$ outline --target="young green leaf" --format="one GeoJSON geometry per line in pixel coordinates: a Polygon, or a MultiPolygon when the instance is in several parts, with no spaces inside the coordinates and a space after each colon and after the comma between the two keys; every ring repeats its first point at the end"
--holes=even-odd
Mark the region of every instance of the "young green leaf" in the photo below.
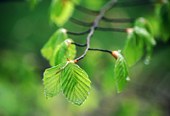
{"type": "Polygon", "coordinates": [[[55,48],[59,45],[64,41],[68,38],[67,37],[66,30],[64,29],[60,29],[56,31],[50,38],[46,44],[45,44],[41,50],[42,55],[48,60],[50,60],[54,52],[55,48]]]}
{"type": "Polygon", "coordinates": [[[124,49],[124,53],[127,60],[129,66],[131,66],[135,64],[136,62],[140,60],[144,53],[144,40],[138,37],[136,33],[134,32],[131,33],[130,32],[127,38],[127,42],[124,49]]]}
{"type": "Polygon", "coordinates": [[[89,94],[91,83],[91,82],[88,77],[87,73],[83,70],[77,65],[73,63],[69,63],[65,69],[64,69],[62,77],[62,89],[63,93],[69,101],[70,101],[77,105],[81,105],[86,99],[89,94]]]}
{"type": "Polygon", "coordinates": [[[61,90],[61,77],[62,71],[64,67],[66,64],[67,63],[64,63],[60,64],[51,68],[45,70],[44,75],[43,81],[44,83],[44,88],[45,94],[47,98],[52,97],[58,94],[61,90]]]}
{"type": "Polygon", "coordinates": [[[77,105],[81,105],[87,98],[88,95],[90,91],[91,86],[91,82],[88,77],[87,73],[72,61],[67,61],[66,63],[62,63],[58,65],[51,68],[45,70],[44,75],[43,81],[44,81],[45,94],[47,98],[50,97],[52,97],[56,95],[57,95],[61,90],[68,100],[77,105]]]}
{"type": "Polygon", "coordinates": [[[156,46],[156,42],[153,37],[145,28],[141,28],[136,26],[134,30],[135,30],[136,34],[140,37],[144,39],[145,42],[149,44],[154,46],[155,44],[156,46]]]}
{"type": "Polygon", "coordinates": [[[119,52],[117,56],[118,56],[118,57],[115,64],[114,73],[114,78],[117,90],[118,93],[122,91],[124,88],[128,80],[129,82],[130,79],[128,75],[128,70],[125,59],[124,58],[119,52]]]}
{"type": "Polygon", "coordinates": [[[138,34],[140,38],[144,40],[144,43],[146,48],[143,50],[146,51],[145,60],[146,61],[145,64],[148,64],[150,60],[151,55],[153,50],[153,46],[157,45],[156,44],[156,42],[153,37],[147,30],[143,28],[135,27],[135,32],[136,30],[137,36],[138,34]]]}
{"type": "Polygon", "coordinates": [[[52,58],[50,59],[50,63],[53,67],[54,66],[67,61],[69,58],[69,60],[73,60],[75,58],[76,54],[76,48],[74,44],[70,44],[74,41],[70,39],[66,39],[66,40],[56,47],[53,54],[52,58]]]}
{"type": "Polygon", "coordinates": [[[51,20],[52,20],[56,25],[61,26],[69,19],[73,12],[74,8],[74,3],[72,1],[68,0],[52,0],[50,15],[51,20]]]}
{"type": "Polygon", "coordinates": [[[124,53],[127,60],[128,65],[131,66],[135,64],[135,63],[141,59],[145,52],[146,50],[146,55],[147,57],[151,55],[153,47],[154,46],[156,45],[156,42],[153,37],[151,33],[149,33],[149,27],[139,21],[138,22],[137,20],[136,25],[133,29],[130,29],[128,35],[127,42],[124,49],[124,53]]]}
{"type": "Polygon", "coordinates": [[[145,29],[147,29],[145,30],[151,34],[153,33],[152,29],[153,30],[151,25],[145,18],[141,17],[142,18],[138,18],[135,22],[135,27],[137,27],[145,29]]]}

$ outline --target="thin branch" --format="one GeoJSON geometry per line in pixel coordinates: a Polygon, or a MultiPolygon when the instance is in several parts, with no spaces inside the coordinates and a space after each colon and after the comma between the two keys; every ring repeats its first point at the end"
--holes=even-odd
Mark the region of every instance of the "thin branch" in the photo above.
{"type": "MultiPolygon", "coordinates": [[[[111,31],[122,32],[126,32],[126,29],[116,28],[112,28],[100,27],[96,27],[96,30],[103,31],[111,31]]],[[[74,18],[69,19],[76,24],[84,26],[88,26],[88,27],[92,25],[94,23],[89,23],[82,21],[79,20],[74,18]]],[[[120,22],[123,21],[121,22],[131,21],[127,19],[128,20],[122,20],[124,19],[120,20],[120,22]]],[[[117,18],[115,21],[118,21],[119,22],[117,18]]]]}
{"type": "Polygon", "coordinates": [[[103,21],[115,23],[132,23],[136,20],[135,19],[127,18],[120,18],[114,19],[116,18],[111,18],[103,17],[103,19],[102,17],[103,21]]]}
{"type": "Polygon", "coordinates": [[[104,49],[96,48],[89,48],[88,50],[94,51],[98,51],[108,53],[112,55],[112,51],[104,49]]]}
{"type": "Polygon", "coordinates": [[[111,9],[113,6],[114,4],[115,6],[116,0],[112,0],[108,2],[100,11],[99,15],[96,17],[92,26],[90,29],[90,31],[86,39],[86,45],[87,43],[86,49],[82,55],[76,59],[75,58],[75,62],[77,62],[85,57],[90,47],[90,40],[94,33],[94,32],[100,21],[107,11],[111,9]]]}
{"type": "Polygon", "coordinates": [[[126,29],[122,28],[110,28],[100,27],[96,27],[96,30],[101,31],[112,31],[119,32],[123,32],[127,33],[127,29],[125,28],[126,29]]]}
{"type": "MultiPolygon", "coordinates": [[[[128,28],[113,28],[99,27],[94,28],[97,30],[95,31],[109,31],[118,32],[127,33],[128,28]]],[[[90,28],[89,30],[82,32],[75,32],[67,31],[67,34],[72,35],[80,36],[83,35],[88,34],[90,32],[90,28]]]]}
{"type": "MultiPolygon", "coordinates": [[[[124,18],[120,19],[111,19],[104,17],[102,17],[103,20],[107,22],[118,23],[131,23],[135,21],[135,19],[122,19],[124,18]]],[[[93,23],[85,22],[72,17],[70,19],[71,23],[72,22],[79,25],[83,26],[88,27],[93,25],[93,23]]],[[[100,27],[99,26],[99,28],[100,28],[100,27]]]]}
{"type": "Polygon", "coordinates": [[[90,23],[79,20],[72,17],[71,16],[70,21],[76,24],[88,27],[93,25],[93,23],[90,23]]]}
{"type": "Polygon", "coordinates": [[[70,44],[73,44],[79,47],[86,47],[88,45],[86,44],[82,44],[73,42],[70,44]]]}
{"type": "Polygon", "coordinates": [[[67,31],[67,34],[72,35],[77,35],[78,36],[87,34],[91,31],[89,30],[81,32],[75,32],[67,31]]]}
{"type": "MultiPolygon", "coordinates": [[[[111,54],[112,54],[112,51],[104,49],[96,48],[89,48],[88,50],[92,51],[96,51],[105,52],[111,54]]],[[[79,47],[86,47],[88,45],[86,44],[82,44],[73,42],[70,44],[73,44],[79,47]]]]}

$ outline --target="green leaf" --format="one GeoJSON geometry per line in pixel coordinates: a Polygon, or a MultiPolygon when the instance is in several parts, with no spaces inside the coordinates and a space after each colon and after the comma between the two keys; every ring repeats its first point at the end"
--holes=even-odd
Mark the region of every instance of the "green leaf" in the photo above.
{"type": "Polygon", "coordinates": [[[156,42],[153,37],[145,28],[135,27],[135,31],[138,36],[139,34],[139,37],[143,38],[145,41],[147,43],[154,46],[155,44],[156,46],[156,42]]]}
{"type": "Polygon", "coordinates": [[[88,77],[87,73],[72,61],[67,61],[69,62],[59,64],[59,65],[53,67],[45,70],[44,75],[43,81],[44,81],[45,94],[47,98],[50,97],[52,97],[56,95],[61,91],[66,97],[68,100],[77,105],[81,105],[87,98],[88,95],[90,91],[91,86],[91,82],[88,77]]]}
{"type": "Polygon", "coordinates": [[[152,54],[153,50],[153,48],[156,44],[156,42],[153,37],[146,29],[135,27],[135,30],[136,32],[140,37],[141,38],[144,40],[145,47],[147,47],[142,51],[146,51],[145,58],[145,64],[148,64],[150,62],[150,58],[152,54]]]}
{"type": "Polygon", "coordinates": [[[151,34],[153,33],[153,27],[151,25],[145,18],[141,17],[139,18],[135,21],[135,27],[137,27],[145,29],[147,29],[145,30],[151,34]]]}
{"type": "Polygon", "coordinates": [[[69,63],[63,72],[62,79],[62,89],[63,93],[69,101],[70,101],[77,105],[81,105],[86,99],[89,94],[91,83],[91,82],[88,77],[87,73],[83,70],[77,65],[73,63],[69,63]]]}
{"type": "Polygon", "coordinates": [[[57,25],[60,26],[64,25],[70,17],[72,15],[74,8],[74,3],[72,1],[68,0],[52,0],[50,15],[50,17],[52,21],[53,22],[57,25]]]}
{"type": "Polygon", "coordinates": [[[136,33],[132,32],[131,34],[130,32],[127,38],[127,42],[126,44],[123,53],[124,51],[125,56],[129,66],[131,66],[135,64],[136,62],[140,60],[144,53],[144,40],[140,38],[137,37],[136,33]]]}
{"type": "Polygon", "coordinates": [[[50,58],[50,63],[53,67],[54,66],[67,61],[68,60],[73,60],[75,58],[76,54],[76,48],[74,44],[70,44],[74,41],[70,39],[67,39],[59,45],[58,46],[55,50],[51,59],[50,58]]]}
{"type": "Polygon", "coordinates": [[[128,34],[127,41],[123,52],[124,52],[128,65],[131,66],[135,64],[135,63],[141,59],[145,52],[146,50],[146,56],[148,59],[148,55],[150,57],[152,53],[153,46],[157,45],[156,44],[156,42],[153,37],[147,30],[146,28],[135,26],[128,34]]]}
{"type": "Polygon", "coordinates": [[[48,41],[43,47],[41,50],[42,55],[48,60],[50,60],[53,55],[55,48],[59,45],[64,41],[68,38],[67,37],[66,30],[64,29],[60,29],[58,30],[52,35],[48,41]]]}
{"type": "Polygon", "coordinates": [[[124,88],[126,84],[130,79],[128,75],[128,69],[126,63],[126,62],[123,56],[122,56],[119,52],[118,57],[115,64],[114,73],[114,78],[117,90],[118,93],[122,91],[124,88]]]}
{"type": "Polygon", "coordinates": [[[44,75],[43,81],[44,83],[44,89],[45,95],[47,98],[52,97],[58,94],[61,90],[61,73],[63,69],[66,64],[67,63],[63,63],[61,64],[60,64],[51,68],[45,70],[44,75]]]}

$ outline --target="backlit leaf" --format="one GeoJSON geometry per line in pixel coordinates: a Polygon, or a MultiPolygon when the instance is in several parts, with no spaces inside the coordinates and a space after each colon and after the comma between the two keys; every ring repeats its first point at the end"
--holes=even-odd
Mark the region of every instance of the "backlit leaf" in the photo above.
{"type": "Polygon", "coordinates": [[[81,105],[86,99],[89,94],[91,86],[91,82],[88,77],[87,73],[83,70],[77,65],[73,63],[69,63],[63,72],[62,79],[62,89],[63,93],[69,101],[70,101],[77,105],[81,105]]]}
{"type": "Polygon", "coordinates": [[[68,39],[64,41],[59,45],[58,46],[55,50],[51,59],[50,58],[50,63],[52,66],[57,65],[61,63],[66,62],[68,60],[73,60],[75,58],[76,54],[76,48],[74,44],[72,44],[70,43],[74,41],[70,39],[68,39]]]}
{"type": "Polygon", "coordinates": [[[151,34],[153,33],[152,30],[152,26],[151,25],[145,18],[141,17],[142,18],[138,18],[135,22],[135,27],[139,27],[145,29],[147,29],[145,30],[151,34]]]}
{"type": "Polygon", "coordinates": [[[153,37],[146,29],[142,28],[135,27],[135,32],[136,30],[137,36],[138,34],[140,38],[144,40],[145,47],[144,50],[146,52],[145,55],[145,61],[148,61],[144,63],[147,64],[150,62],[150,58],[153,50],[153,48],[156,44],[156,42],[153,37]]]}
{"type": "Polygon", "coordinates": [[[150,44],[151,45],[156,45],[156,42],[153,37],[147,30],[143,28],[135,27],[135,31],[138,36],[139,34],[139,37],[143,38],[145,42],[150,44]]]}
{"type": "Polygon", "coordinates": [[[64,41],[68,38],[67,37],[66,30],[64,29],[60,29],[58,30],[52,35],[48,41],[41,50],[42,55],[48,60],[50,60],[54,52],[55,48],[59,45],[64,41]]]}
{"type": "Polygon", "coordinates": [[[115,64],[114,73],[114,78],[116,86],[117,92],[121,92],[124,88],[126,84],[130,79],[128,75],[128,69],[126,63],[126,62],[123,56],[122,56],[119,52],[118,57],[115,64]]]}
{"type": "Polygon", "coordinates": [[[86,72],[73,62],[71,61],[67,61],[66,63],[62,63],[58,65],[51,68],[45,70],[44,75],[43,81],[44,81],[45,94],[47,98],[50,97],[52,97],[56,95],[61,91],[66,97],[68,100],[77,105],[81,105],[87,98],[88,95],[90,91],[91,85],[91,81],[90,81],[86,72]]]}
{"type": "Polygon", "coordinates": [[[140,23],[139,24],[139,20],[136,24],[138,25],[134,27],[134,28],[129,31],[127,39],[127,42],[124,49],[124,52],[128,65],[131,66],[133,65],[142,58],[142,56],[146,55],[147,57],[151,55],[153,47],[154,46],[156,45],[156,42],[153,37],[151,33],[149,33],[149,26],[147,29],[147,25],[145,28],[145,25],[140,23]],[[147,54],[144,54],[145,53],[147,54]]]}
{"type": "Polygon", "coordinates": [[[61,26],[69,19],[73,12],[74,8],[74,3],[70,0],[52,0],[50,15],[51,20],[56,24],[56,25],[61,26]]]}
{"type": "Polygon", "coordinates": [[[140,38],[135,34],[137,33],[131,32],[133,33],[129,33],[127,40],[127,42],[124,49],[124,53],[128,64],[130,66],[134,65],[136,62],[140,60],[144,53],[144,40],[140,38]]]}
{"type": "Polygon", "coordinates": [[[47,98],[52,97],[58,94],[61,90],[61,74],[63,69],[66,64],[67,63],[63,63],[61,64],[60,64],[51,68],[45,70],[44,75],[43,81],[44,83],[44,88],[45,94],[47,98]]]}

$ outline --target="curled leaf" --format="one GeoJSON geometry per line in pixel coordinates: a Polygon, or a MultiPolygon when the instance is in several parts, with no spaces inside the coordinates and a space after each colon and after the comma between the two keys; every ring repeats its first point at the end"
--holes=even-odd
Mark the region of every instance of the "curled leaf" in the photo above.
{"type": "Polygon", "coordinates": [[[70,39],[67,39],[64,41],[59,45],[55,48],[52,58],[50,59],[50,63],[52,66],[57,65],[61,63],[66,62],[68,60],[73,60],[75,58],[76,54],[76,46],[74,44],[70,44],[74,41],[70,39]]]}
{"type": "Polygon", "coordinates": [[[114,73],[114,79],[116,86],[117,91],[118,93],[122,91],[124,88],[126,84],[130,79],[129,77],[127,65],[125,60],[123,56],[122,56],[119,52],[118,57],[115,64],[114,73]]]}

